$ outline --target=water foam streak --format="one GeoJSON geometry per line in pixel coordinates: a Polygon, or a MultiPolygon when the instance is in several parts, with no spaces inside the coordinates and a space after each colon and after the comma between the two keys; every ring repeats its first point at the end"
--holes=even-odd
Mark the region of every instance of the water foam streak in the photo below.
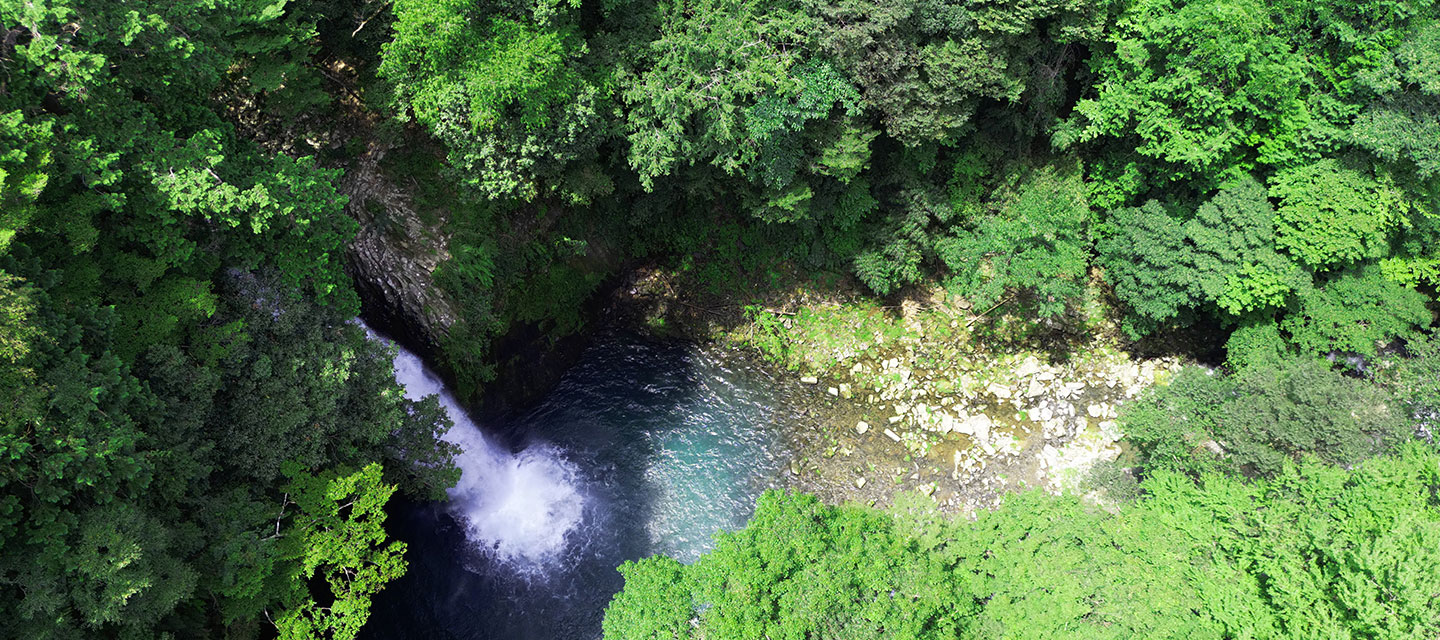
{"type": "Polygon", "coordinates": [[[515,454],[496,446],[483,434],[439,377],[427,369],[420,357],[400,347],[394,361],[396,381],[404,387],[405,397],[415,400],[435,394],[454,424],[442,438],[461,447],[462,451],[455,459],[463,474],[457,485],[448,491],[450,512],[466,527],[467,537],[481,552],[512,564],[541,564],[558,559],[566,547],[568,535],[580,524],[585,507],[574,466],[549,445],[533,445],[515,454]]]}

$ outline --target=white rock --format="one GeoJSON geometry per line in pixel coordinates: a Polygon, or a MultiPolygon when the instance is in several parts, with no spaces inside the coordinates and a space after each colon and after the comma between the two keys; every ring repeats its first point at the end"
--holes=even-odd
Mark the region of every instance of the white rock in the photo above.
{"type": "Polygon", "coordinates": [[[839,390],[834,387],[830,387],[826,390],[828,394],[834,396],[839,396],[839,390]]]}
{"type": "Polygon", "coordinates": [[[993,421],[988,416],[983,414],[968,417],[956,430],[971,436],[977,440],[986,440],[993,425],[993,421]]]}
{"type": "Polygon", "coordinates": [[[1042,383],[1037,379],[1031,381],[1026,392],[1026,397],[1032,398],[1040,396],[1044,393],[1044,388],[1042,383]]]}
{"type": "Polygon", "coordinates": [[[1033,356],[1028,356],[1016,370],[1015,374],[1017,378],[1024,378],[1041,372],[1041,364],[1038,359],[1033,356]]]}
{"type": "Polygon", "coordinates": [[[1004,386],[994,383],[990,383],[986,389],[988,393],[1000,399],[1009,399],[1012,395],[1011,390],[1004,386]]]}
{"type": "Polygon", "coordinates": [[[864,477],[860,477],[855,480],[855,485],[858,489],[863,488],[866,483],[866,479],[864,477]]]}
{"type": "Polygon", "coordinates": [[[1126,386],[1133,385],[1140,375],[1140,367],[1133,362],[1128,364],[1119,371],[1119,381],[1126,386]]]}
{"type": "Polygon", "coordinates": [[[1087,407],[1087,414],[1094,418],[1101,418],[1105,413],[1105,407],[1099,404],[1092,404],[1087,407]]]}
{"type": "Polygon", "coordinates": [[[819,381],[817,377],[813,376],[804,376],[800,378],[800,382],[806,384],[812,384],[810,385],[818,384],[819,381]]]}
{"type": "Polygon", "coordinates": [[[863,421],[859,421],[856,426],[856,430],[858,434],[862,434],[866,433],[869,429],[869,425],[863,421]]]}
{"type": "Polygon", "coordinates": [[[892,439],[892,440],[896,442],[900,442],[901,438],[893,431],[888,428],[884,430],[885,435],[892,439]]]}

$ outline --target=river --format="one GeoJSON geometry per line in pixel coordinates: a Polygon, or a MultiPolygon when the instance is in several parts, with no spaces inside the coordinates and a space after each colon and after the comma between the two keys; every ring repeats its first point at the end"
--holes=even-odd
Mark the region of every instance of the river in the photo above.
{"type": "Polygon", "coordinates": [[[616,568],[625,561],[661,553],[689,562],[711,546],[713,533],[743,527],[760,492],[776,483],[788,454],[778,426],[786,417],[780,384],[765,372],[723,352],[676,343],[662,343],[623,333],[602,335],[554,390],[534,408],[501,424],[476,425],[418,357],[402,349],[395,359],[396,377],[411,398],[437,393],[455,424],[445,437],[465,448],[458,460],[464,475],[447,502],[393,505],[389,533],[409,544],[407,575],[392,583],[375,599],[372,617],[360,637],[370,640],[413,639],[531,639],[558,640],[598,638],[604,607],[624,583],[616,568]],[[499,446],[499,434],[518,434],[514,446],[499,446]]]}

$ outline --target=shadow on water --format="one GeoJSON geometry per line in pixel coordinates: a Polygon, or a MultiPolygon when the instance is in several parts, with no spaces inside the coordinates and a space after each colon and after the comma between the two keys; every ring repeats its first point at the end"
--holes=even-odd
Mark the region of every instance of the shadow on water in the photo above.
{"type": "Polygon", "coordinates": [[[562,551],[541,561],[500,560],[467,537],[467,526],[447,503],[399,503],[391,509],[390,533],[408,544],[409,572],[379,594],[362,638],[559,639],[598,637],[603,608],[624,583],[616,567],[625,561],[663,552],[689,562],[709,547],[714,530],[741,527],[753,510],[754,498],[773,482],[786,455],[775,423],[785,403],[774,380],[743,363],[682,344],[654,342],[624,333],[601,336],[551,394],[533,409],[484,430],[498,433],[521,456],[538,452],[563,459],[585,504],[579,525],[568,533],[562,551]]]}

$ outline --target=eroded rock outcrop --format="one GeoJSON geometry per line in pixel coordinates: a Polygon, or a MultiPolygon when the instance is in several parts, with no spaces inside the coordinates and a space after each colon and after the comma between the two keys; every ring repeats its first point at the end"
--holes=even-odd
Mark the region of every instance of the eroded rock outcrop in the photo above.
{"type": "Polygon", "coordinates": [[[363,302],[366,316],[372,325],[429,353],[434,353],[442,338],[456,320],[455,308],[433,281],[435,269],[449,258],[448,237],[443,233],[444,215],[427,225],[417,212],[412,195],[385,175],[379,164],[387,149],[373,142],[371,148],[348,167],[341,188],[350,199],[346,209],[362,226],[349,248],[347,263],[363,302]]]}

